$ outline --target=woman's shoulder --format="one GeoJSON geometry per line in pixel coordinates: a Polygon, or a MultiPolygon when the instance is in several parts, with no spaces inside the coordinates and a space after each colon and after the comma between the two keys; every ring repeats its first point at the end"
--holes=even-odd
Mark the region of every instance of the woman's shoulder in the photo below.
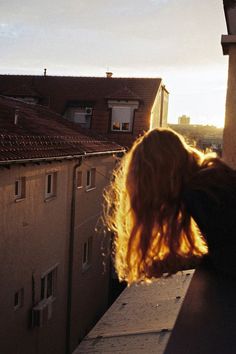
{"type": "Polygon", "coordinates": [[[201,187],[201,189],[205,189],[212,186],[213,187],[226,188],[231,187],[236,188],[236,171],[226,165],[223,161],[217,159],[208,165],[204,165],[193,175],[189,181],[188,186],[194,188],[201,187]]]}

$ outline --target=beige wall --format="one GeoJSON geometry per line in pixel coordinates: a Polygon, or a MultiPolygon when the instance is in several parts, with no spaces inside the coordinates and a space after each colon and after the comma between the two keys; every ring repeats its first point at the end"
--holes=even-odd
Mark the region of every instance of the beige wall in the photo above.
{"type": "Polygon", "coordinates": [[[0,187],[1,211],[0,226],[1,242],[0,253],[1,257],[0,282],[1,286],[0,299],[1,308],[0,325],[0,352],[6,354],[19,353],[23,354],[42,353],[64,353],[65,342],[66,301],[67,279],[68,235],[69,196],[68,192],[69,178],[69,163],[55,164],[41,165],[12,166],[9,170],[1,169],[0,187]],[[56,299],[53,304],[51,320],[42,328],[28,329],[29,318],[32,307],[32,275],[35,281],[35,300],[37,304],[40,300],[41,275],[58,263],[56,299]],[[55,198],[45,203],[45,173],[57,170],[57,194],[55,198]],[[14,197],[14,184],[16,179],[22,176],[26,178],[26,197],[16,204],[14,197]],[[24,306],[14,311],[14,294],[19,288],[24,288],[24,306]]]}
{"type": "Polygon", "coordinates": [[[161,126],[163,127],[167,127],[168,125],[168,111],[169,97],[169,93],[164,89],[166,88],[163,88],[162,93],[162,122],[161,126]]]}
{"type": "Polygon", "coordinates": [[[107,184],[109,180],[110,174],[114,166],[114,158],[110,156],[102,156],[85,159],[78,170],[82,171],[83,179],[83,188],[77,189],[76,193],[75,228],[74,266],[73,280],[72,303],[71,344],[73,350],[86,333],[90,330],[92,326],[104,312],[107,308],[108,300],[109,274],[109,258],[106,263],[106,268],[104,271],[103,263],[104,259],[101,255],[103,245],[107,247],[107,238],[104,239],[103,229],[100,228],[101,224],[98,221],[101,215],[103,198],[102,197],[104,188],[107,184]],[[89,266],[84,270],[82,266],[83,248],[84,242],[91,236],[92,238],[92,258],[89,266]],[[88,191],[86,191],[86,171],[91,168],[96,168],[96,188],[88,191]],[[95,230],[96,226],[98,229],[97,233],[95,230]]]}
{"type": "Polygon", "coordinates": [[[165,88],[161,85],[159,89],[155,100],[152,108],[150,124],[150,129],[153,129],[159,127],[167,127],[168,106],[168,99],[169,95],[165,88]]]}
{"type": "MultiPolygon", "coordinates": [[[[68,277],[68,265],[71,213],[72,181],[73,168],[78,161],[73,161],[38,165],[28,164],[21,166],[13,165],[10,169],[2,168],[0,172],[0,203],[1,207],[0,230],[0,282],[1,286],[0,299],[0,353],[9,354],[65,354],[68,277]],[[41,276],[54,265],[57,265],[57,286],[56,297],[52,309],[52,318],[46,322],[42,328],[29,329],[29,317],[32,306],[32,275],[35,282],[35,303],[40,302],[41,276]],[[46,202],[45,197],[45,176],[46,172],[57,172],[57,188],[56,197],[46,202]],[[20,177],[26,177],[26,197],[21,201],[16,203],[14,196],[14,182],[20,177]],[[24,287],[24,306],[14,311],[14,293],[24,287]]],[[[94,231],[97,220],[101,213],[102,195],[104,186],[108,183],[109,175],[114,165],[114,159],[111,155],[107,157],[99,157],[87,158],[82,162],[83,180],[83,188],[76,190],[75,232],[72,289],[72,305],[71,344],[73,348],[78,344],[78,340],[87,332],[107,307],[109,272],[103,273],[101,250],[102,237],[94,231]],[[91,266],[84,270],[82,266],[83,243],[89,236],[93,237],[91,266]],[[96,188],[86,192],[86,170],[91,167],[96,167],[96,188]]]]}

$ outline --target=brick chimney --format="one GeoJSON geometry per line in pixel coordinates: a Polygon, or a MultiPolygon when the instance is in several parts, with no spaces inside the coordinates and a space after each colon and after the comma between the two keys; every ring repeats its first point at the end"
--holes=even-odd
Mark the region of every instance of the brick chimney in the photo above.
{"type": "Polygon", "coordinates": [[[108,71],[107,73],[106,71],[106,77],[108,78],[112,78],[113,74],[113,73],[108,71]]]}

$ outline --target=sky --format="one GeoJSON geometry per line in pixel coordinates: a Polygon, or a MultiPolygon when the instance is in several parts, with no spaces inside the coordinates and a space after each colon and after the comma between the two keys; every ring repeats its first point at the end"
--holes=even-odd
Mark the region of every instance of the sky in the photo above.
{"type": "Polygon", "coordinates": [[[0,0],[0,74],[23,74],[42,75],[45,67],[48,75],[91,76],[105,76],[106,71],[112,71],[114,77],[161,77],[170,94],[168,121],[174,123],[178,122],[178,117],[184,114],[190,116],[192,124],[206,124],[220,126],[224,126],[225,97],[226,93],[228,57],[223,55],[220,42],[222,34],[227,34],[222,0],[32,0],[0,0]]]}

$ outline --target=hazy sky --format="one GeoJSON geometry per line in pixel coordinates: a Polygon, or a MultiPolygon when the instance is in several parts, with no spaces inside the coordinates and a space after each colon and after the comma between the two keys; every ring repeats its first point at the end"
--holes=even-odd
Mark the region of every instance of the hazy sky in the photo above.
{"type": "Polygon", "coordinates": [[[169,110],[169,122],[176,122],[178,116],[185,114],[190,116],[193,123],[214,124],[223,127],[224,117],[228,57],[223,56],[220,41],[221,34],[226,34],[226,28],[222,0],[39,0],[0,0],[0,73],[27,74],[43,74],[43,68],[46,67],[49,75],[103,76],[108,69],[114,73],[114,77],[128,76],[133,77],[162,77],[170,93],[169,110]]]}

